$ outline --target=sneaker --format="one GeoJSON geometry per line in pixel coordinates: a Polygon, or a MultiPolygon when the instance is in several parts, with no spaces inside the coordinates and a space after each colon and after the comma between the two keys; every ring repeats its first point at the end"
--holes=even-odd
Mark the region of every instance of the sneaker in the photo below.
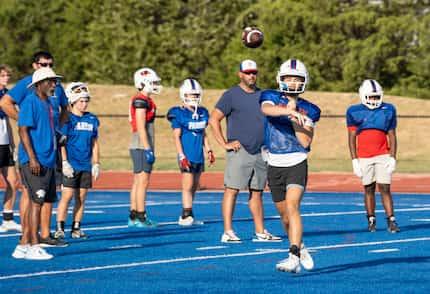
{"type": "Polygon", "coordinates": [[[369,232],[376,232],[376,218],[374,217],[369,217],[368,220],[368,228],[369,232]]]}
{"type": "Polygon", "coordinates": [[[37,245],[32,245],[34,246],[29,246],[24,258],[30,260],[48,260],[53,258],[53,255],[50,254],[45,251],[41,246],[37,245]]]}
{"type": "Polygon", "coordinates": [[[194,218],[192,216],[188,216],[184,218],[181,217],[183,216],[180,216],[178,221],[178,225],[183,226],[192,226],[194,222],[194,218]]]}
{"type": "Polygon", "coordinates": [[[21,225],[16,223],[14,220],[10,220],[8,221],[3,221],[2,225],[1,227],[5,230],[4,232],[10,231],[14,231],[21,232],[22,230],[21,225]]]}
{"type": "Polygon", "coordinates": [[[301,270],[300,261],[299,257],[291,253],[290,253],[288,258],[280,261],[276,266],[276,269],[280,271],[286,272],[299,273],[301,270]]]}
{"type": "Polygon", "coordinates": [[[27,245],[22,245],[18,244],[15,249],[13,253],[12,252],[12,257],[16,258],[17,259],[21,259],[25,258],[25,256],[28,250],[29,247],[30,249],[30,245],[26,244],[27,245]]]}
{"type": "Polygon", "coordinates": [[[4,228],[1,224],[0,227],[0,233],[4,233],[7,232],[6,228],[4,228]]]}
{"type": "Polygon", "coordinates": [[[262,233],[255,233],[255,236],[252,241],[255,242],[281,242],[282,240],[282,238],[277,236],[275,236],[270,233],[265,229],[264,230],[262,233]]]}
{"type": "Polygon", "coordinates": [[[84,234],[84,232],[80,229],[76,229],[78,230],[72,230],[71,235],[72,238],[77,239],[87,239],[88,237],[88,235],[84,234]]]}
{"type": "Polygon", "coordinates": [[[391,233],[395,233],[400,232],[400,229],[399,229],[394,217],[390,217],[392,218],[387,219],[387,231],[391,233]]]}
{"type": "Polygon", "coordinates": [[[134,220],[130,218],[128,218],[128,227],[136,227],[137,221],[137,219],[134,219],[134,220]]]}
{"type": "Polygon", "coordinates": [[[39,238],[39,247],[45,248],[48,247],[67,247],[69,244],[66,242],[62,241],[58,239],[52,238],[52,236],[51,235],[46,238],[39,238]]]}
{"type": "Polygon", "coordinates": [[[313,269],[314,267],[314,263],[313,259],[308,250],[304,245],[304,243],[301,243],[300,252],[300,262],[303,267],[307,270],[309,271],[313,269]]]}
{"type": "Polygon", "coordinates": [[[54,234],[54,238],[57,239],[61,239],[65,238],[65,234],[63,230],[57,230],[54,234]]]}
{"type": "Polygon", "coordinates": [[[153,228],[158,226],[158,223],[156,221],[152,220],[147,217],[146,217],[144,221],[139,220],[141,219],[136,219],[136,223],[135,227],[142,228],[153,228]]]}
{"type": "Polygon", "coordinates": [[[226,243],[241,243],[241,239],[236,235],[234,231],[230,230],[228,231],[223,233],[221,240],[221,242],[226,243]]]}

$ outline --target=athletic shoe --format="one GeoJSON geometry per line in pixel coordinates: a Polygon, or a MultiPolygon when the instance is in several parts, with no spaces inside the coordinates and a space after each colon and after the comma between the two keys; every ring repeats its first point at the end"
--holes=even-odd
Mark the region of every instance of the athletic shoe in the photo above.
{"type": "Polygon", "coordinates": [[[261,233],[255,233],[255,236],[252,241],[255,242],[281,242],[282,240],[282,238],[271,234],[265,228],[264,231],[261,233]]]}
{"type": "Polygon", "coordinates": [[[221,242],[226,243],[241,243],[241,239],[237,236],[233,230],[229,230],[229,231],[223,233],[221,240],[221,242]]]}
{"type": "Polygon", "coordinates": [[[0,225],[0,233],[4,233],[8,231],[4,228],[2,227],[4,226],[0,225]]]}
{"type": "Polygon", "coordinates": [[[136,223],[135,227],[142,228],[154,228],[158,226],[158,223],[156,221],[152,220],[147,217],[146,217],[144,221],[139,220],[141,219],[136,219],[136,223]]]}
{"type": "Polygon", "coordinates": [[[34,246],[29,246],[24,258],[30,260],[48,260],[53,258],[53,255],[52,255],[48,253],[42,248],[38,245],[32,245],[34,246]]]}
{"type": "Polygon", "coordinates": [[[400,229],[399,229],[394,217],[390,217],[392,218],[387,219],[387,231],[391,233],[395,233],[400,232],[400,229]]]}
{"type": "Polygon", "coordinates": [[[178,221],[178,225],[183,226],[192,226],[194,224],[194,220],[193,216],[188,216],[184,218],[181,217],[183,216],[180,216],[178,221]]]}
{"type": "Polygon", "coordinates": [[[376,218],[374,217],[369,217],[368,220],[368,228],[369,232],[376,232],[376,218]]]}
{"type": "Polygon", "coordinates": [[[71,235],[72,238],[77,239],[87,239],[88,237],[88,235],[84,234],[84,232],[80,229],[76,229],[78,230],[72,230],[71,235]]]}
{"type": "Polygon", "coordinates": [[[48,238],[39,238],[39,246],[43,248],[50,247],[67,247],[69,244],[66,242],[62,241],[58,239],[53,238],[50,236],[46,237],[48,238]]]}
{"type": "Polygon", "coordinates": [[[286,259],[282,260],[276,265],[276,269],[280,271],[286,272],[299,273],[301,270],[300,261],[299,257],[291,253],[289,253],[289,257],[286,259]]]}
{"type": "Polygon", "coordinates": [[[10,220],[8,221],[3,221],[2,225],[1,227],[5,230],[4,232],[10,231],[14,231],[21,232],[22,230],[21,225],[16,223],[14,220],[10,220]]]}
{"type": "Polygon", "coordinates": [[[304,243],[301,243],[300,252],[300,262],[303,267],[307,270],[309,271],[313,269],[314,267],[314,262],[312,257],[307,249],[304,245],[304,243]]]}
{"type": "Polygon", "coordinates": [[[57,239],[61,239],[65,238],[65,232],[62,230],[57,230],[54,234],[54,238],[57,239]]]}
{"type": "Polygon", "coordinates": [[[27,245],[22,245],[18,244],[15,249],[13,253],[12,252],[12,257],[16,258],[17,259],[21,259],[25,258],[25,256],[27,252],[30,247],[30,245],[26,244],[27,245]]]}
{"type": "Polygon", "coordinates": [[[134,219],[134,220],[130,218],[128,218],[128,227],[136,227],[137,219],[134,219]]]}

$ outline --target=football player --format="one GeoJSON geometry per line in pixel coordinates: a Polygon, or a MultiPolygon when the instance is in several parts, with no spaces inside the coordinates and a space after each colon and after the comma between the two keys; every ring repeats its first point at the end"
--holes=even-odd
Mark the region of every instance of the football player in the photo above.
{"type": "Polygon", "coordinates": [[[157,223],[149,218],[145,210],[146,204],[146,194],[153,165],[155,161],[154,148],[154,122],[156,111],[156,106],[151,97],[154,94],[159,95],[162,89],[161,80],[155,71],[149,68],[141,68],[134,73],[134,84],[138,91],[136,95],[131,98],[129,106],[129,119],[132,131],[130,147],[130,153],[133,164],[134,179],[130,195],[130,213],[128,223],[128,227],[156,227],[157,223]]]}
{"type": "Polygon", "coordinates": [[[280,215],[284,229],[288,236],[290,245],[288,258],[279,262],[276,266],[277,270],[296,273],[301,270],[301,265],[308,270],[314,269],[314,262],[302,240],[303,226],[300,211],[300,204],[306,187],[308,173],[307,154],[310,150],[315,124],[320,119],[320,108],[299,96],[304,92],[309,79],[308,72],[305,66],[299,59],[289,59],[281,65],[277,75],[277,81],[280,91],[272,90],[263,91],[260,98],[261,110],[266,117],[265,132],[265,148],[264,152],[268,163],[268,182],[272,195],[273,201],[280,215]]]}
{"type": "Polygon", "coordinates": [[[396,157],[397,147],[396,128],[397,124],[396,109],[392,104],[383,102],[383,90],[380,84],[375,80],[368,79],[363,81],[359,89],[360,104],[350,106],[346,113],[346,118],[348,130],[348,135],[349,149],[352,160],[353,170],[354,174],[361,179],[364,189],[365,194],[364,199],[368,222],[368,229],[371,233],[376,231],[375,198],[375,191],[377,185],[380,192],[387,219],[387,230],[392,233],[400,232],[395,219],[394,214],[393,202],[390,189],[391,177],[396,167],[396,157]]]}
{"type": "Polygon", "coordinates": [[[210,146],[205,130],[208,124],[209,116],[208,110],[204,107],[200,106],[203,94],[202,88],[198,82],[194,79],[189,78],[184,81],[179,90],[182,102],[182,106],[176,106],[171,108],[166,115],[171,124],[176,148],[179,167],[182,174],[182,202],[183,208],[181,216],[179,217],[178,224],[182,226],[189,226],[195,224],[194,214],[192,208],[195,193],[198,187],[201,174],[204,170],[204,155],[207,154],[208,162],[211,167],[215,163],[215,158],[210,146]]]}

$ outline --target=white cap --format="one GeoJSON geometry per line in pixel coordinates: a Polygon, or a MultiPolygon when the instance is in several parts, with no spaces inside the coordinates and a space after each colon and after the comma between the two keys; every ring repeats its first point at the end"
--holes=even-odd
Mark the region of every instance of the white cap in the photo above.
{"type": "Polygon", "coordinates": [[[64,77],[55,74],[55,72],[49,67],[41,67],[34,72],[32,76],[32,82],[31,84],[27,86],[27,88],[31,88],[32,87],[37,83],[44,80],[49,79],[61,79],[64,77]]]}
{"type": "Polygon", "coordinates": [[[257,72],[257,65],[255,61],[251,60],[245,60],[240,63],[240,72],[257,72]]]}

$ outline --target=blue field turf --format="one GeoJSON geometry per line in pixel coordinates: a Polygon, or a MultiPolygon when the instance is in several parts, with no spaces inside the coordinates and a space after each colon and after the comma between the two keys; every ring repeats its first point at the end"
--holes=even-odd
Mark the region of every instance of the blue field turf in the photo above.
{"type": "Polygon", "coordinates": [[[31,261],[14,259],[10,256],[19,238],[19,233],[0,233],[0,293],[134,293],[163,293],[167,292],[190,293],[374,293],[429,293],[430,285],[430,196],[422,194],[394,194],[396,216],[402,232],[395,234],[387,233],[385,218],[378,195],[377,233],[367,233],[367,221],[365,216],[362,195],[358,193],[306,193],[302,205],[304,228],[304,241],[312,253],[316,267],[311,273],[304,270],[299,274],[278,272],[275,268],[276,263],[287,256],[289,246],[269,194],[264,195],[266,226],[272,233],[285,237],[282,243],[261,243],[251,242],[254,230],[247,203],[247,193],[240,193],[237,203],[234,218],[234,228],[244,242],[240,244],[228,244],[220,243],[223,226],[221,211],[222,192],[197,192],[193,214],[205,224],[184,228],[175,224],[181,211],[180,192],[149,192],[147,210],[150,217],[161,222],[161,226],[154,229],[127,228],[129,197],[128,192],[90,191],[82,228],[91,237],[87,240],[66,239],[71,242],[69,247],[46,249],[56,257],[49,261],[31,261]]]}

